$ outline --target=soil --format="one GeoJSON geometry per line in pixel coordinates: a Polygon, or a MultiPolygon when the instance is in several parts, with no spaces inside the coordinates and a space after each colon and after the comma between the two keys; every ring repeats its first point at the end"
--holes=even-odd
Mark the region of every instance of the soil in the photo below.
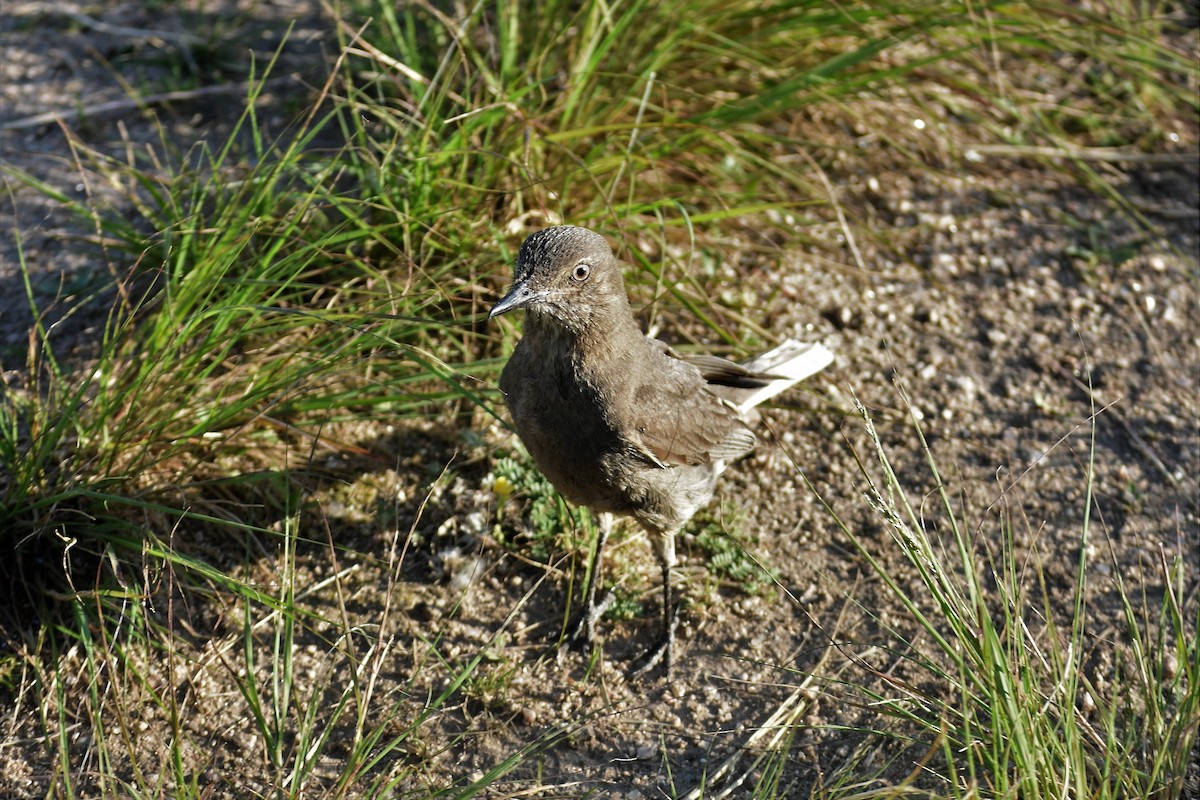
{"type": "MultiPolygon", "coordinates": [[[[796,709],[796,734],[780,780],[797,797],[842,763],[863,774],[892,760],[902,777],[925,752],[853,731],[880,721],[842,681],[868,685],[882,672],[902,681],[932,682],[912,661],[931,644],[867,561],[874,557],[912,594],[921,595],[918,575],[869,501],[856,457],[871,465],[875,453],[854,404],[867,408],[898,477],[938,547],[949,547],[948,518],[913,423],[915,418],[985,570],[1006,535],[1029,577],[1030,620],[1040,618],[1039,575],[1058,623],[1070,615],[1081,558],[1088,578],[1089,677],[1102,682],[1121,645],[1120,585],[1155,609],[1165,590],[1164,563],[1180,560],[1193,619],[1200,568],[1200,168],[1192,158],[1095,163],[1145,225],[1061,165],[1029,156],[971,151],[943,120],[911,134],[924,165],[863,138],[858,151],[823,164],[837,201],[795,220],[791,238],[751,226],[718,244],[726,256],[709,283],[733,314],[752,311],[771,334],[822,342],[836,353],[836,364],[766,412],[760,449],[725,472],[710,516],[774,574],[776,581],[756,593],[709,563],[694,530],[683,537],[678,579],[687,596],[675,675],[630,682],[623,671],[654,636],[657,572],[642,533],[629,526],[610,547],[605,577],[648,608],[640,618],[604,621],[598,658],[554,651],[569,595],[578,595],[586,551],[551,550],[544,564],[527,553],[534,527],[519,495],[499,511],[491,480],[495,459],[514,450],[510,431],[480,412],[469,429],[432,421],[415,429],[353,431],[372,457],[339,456],[324,466],[344,479],[312,485],[313,543],[297,558],[303,604],[315,614],[293,650],[297,697],[334,706],[355,664],[376,673],[374,708],[412,714],[391,722],[392,735],[419,719],[418,732],[379,774],[410,772],[401,786],[417,792],[484,776],[527,743],[542,742],[542,753],[494,783],[495,792],[634,798],[686,794],[746,747],[745,768],[763,741],[754,737],[780,707],[796,709]],[[421,711],[480,652],[486,656],[472,679],[426,720],[421,711]],[[1087,541],[1082,540],[1089,496],[1093,504],[1087,541]]],[[[19,2],[1,22],[0,159],[73,196],[104,192],[72,158],[67,138],[113,156],[154,141],[153,127],[136,111],[97,113],[55,124],[17,125],[41,112],[124,98],[109,65],[124,52],[173,47],[171,39],[100,30],[72,14],[126,27],[180,33],[199,29],[179,11],[124,3],[19,2]]],[[[151,611],[176,625],[178,656],[129,655],[154,688],[175,684],[185,708],[185,760],[210,797],[243,797],[272,785],[263,746],[231,675],[241,667],[242,612],[217,600],[163,598],[151,611]]],[[[53,321],[90,291],[101,297],[111,262],[103,250],[83,243],[90,231],[38,192],[4,179],[36,300],[53,321]]],[[[0,797],[46,797],[53,772],[30,697],[21,694],[0,731],[0,797]]],[[[289,19],[301,20],[283,53],[299,71],[329,40],[313,3],[216,8],[257,51],[271,51],[289,19]]],[[[0,242],[0,361],[12,381],[21,370],[31,322],[14,240],[0,242]]],[[[229,130],[228,101],[200,96],[153,109],[181,143],[229,130]]],[[[187,550],[270,588],[278,583],[276,559],[205,532],[187,550]]],[[[157,772],[172,733],[165,711],[148,704],[136,721],[141,769],[157,772]]],[[[318,785],[330,785],[352,741],[353,718],[340,723],[315,768],[318,785]]],[[[655,320],[658,336],[685,344],[706,334],[694,321],[659,302],[655,320]]],[[[104,315],[68,315],[57,342],[86,354],[104,315]]],[[[76,728],[70,756],[86,774],[92,733],[76,728]]],[[[272,628],[264,619],[258,668],[268,680],[272,628]]],[[[1196,130],[1180,128],[1178,153],[1195,152],[1196,130]]],[[[910,125],[919,112],[897,103],[889,117],[910,125]]],[[[648,304],[650,289],[634,285],[635,308],[648,304]]],[[[661,254],[683,271],[678,253],[661,254]]]]}

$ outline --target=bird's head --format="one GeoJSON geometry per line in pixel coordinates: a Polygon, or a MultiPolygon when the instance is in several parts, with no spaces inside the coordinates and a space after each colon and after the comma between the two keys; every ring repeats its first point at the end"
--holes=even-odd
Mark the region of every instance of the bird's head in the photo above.
{"type": "Polygon", "coordinates": [[[521,246],[516,263],[512,288],[490,311],[489,319],[521,307],[540,321],[555,323],[577,333],[594,325],[599,317],[606,317],[615,309],[618,316],[613,321],[620,321],[629,316],[627,298],[620,267],[607,241],[597,233],[581,227],[562,226],[543,229],[529,236],[521,246]]]}

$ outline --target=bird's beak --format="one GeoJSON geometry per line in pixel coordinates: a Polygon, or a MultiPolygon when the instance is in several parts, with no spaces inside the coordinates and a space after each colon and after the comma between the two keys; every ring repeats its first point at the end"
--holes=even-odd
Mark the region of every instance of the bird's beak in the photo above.
{"type": "Polygon", "coordinates": [[[493,306],[487,318],[491,319],[512,310],[523,307],[542,298],[543,293],[530,290],[526,282],[522,281],[515,284],[509,292],[493,306]]]}

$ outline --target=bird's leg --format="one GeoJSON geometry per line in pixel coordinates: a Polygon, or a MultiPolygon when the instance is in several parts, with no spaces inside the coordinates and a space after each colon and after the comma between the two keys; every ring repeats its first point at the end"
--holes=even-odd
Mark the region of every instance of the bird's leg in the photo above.
{"type": "Polygon", "coordinates": [[[632,677],[641,677],[653,669],[661,662],[664,666],[665,677],[670,678],[672,669],[672,653],[675,637],[675,631],[679,621],[679,608],[675,606],[672,597],[671,570],[675,563],[675,551],[674,547],[675,531],[659,533],[655,541],[655,550],[660,562],[662,573],[663,594],[662,601],[662,626],[661,637],[658,643],[643,655],[638,666],[630,673],[632,677]]]}
{"type": "Polygon", "coordinates": [[[615,596],[611,590],[604,595],[598,605],[595,601],[595,597],[603,555],[603,550],[611,532],[614,522],[613,514],[603,512],[599,515],[600,529],[590,564],[588,579],[584,595],[584,604],[579,617],[573,627],[569,640],[586,648],[590,646],[594,639],[596,624],[611,605],[615,596]]]}

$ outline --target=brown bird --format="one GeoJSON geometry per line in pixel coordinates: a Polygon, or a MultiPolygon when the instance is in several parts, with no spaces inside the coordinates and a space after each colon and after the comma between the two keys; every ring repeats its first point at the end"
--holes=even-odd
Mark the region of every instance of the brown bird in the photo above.
{"type": "Polygon", "coordinates": [[[746,454],[755,447],[752,408],[830,364],[833,355],[822,346],[790,341],[741,365],[715,356],[683,355],[642,333],[629,306],[620,264],[604,237],[584,228],[565,226],[544,229],[527,238],[519,250],[511,291],[490,310],[489,319],[521,307],[527,311],[524,333],[502,373],[499,382],[518,434],[542,472],[566,499],[601,513],[601,527],[585,592],[583,612],[571,638],[590,645],[597,621],[611,599],[596,605],[596,580],[614,515],[633,516],[647,531],[662,571],[662,637],[634,674],[644,673],[662,661],[669,676],[677,615],[672,606],[671,569],[675,563],[675,536],[693,514],[712,498],[716,479],[729,462],[746,454]]]}

